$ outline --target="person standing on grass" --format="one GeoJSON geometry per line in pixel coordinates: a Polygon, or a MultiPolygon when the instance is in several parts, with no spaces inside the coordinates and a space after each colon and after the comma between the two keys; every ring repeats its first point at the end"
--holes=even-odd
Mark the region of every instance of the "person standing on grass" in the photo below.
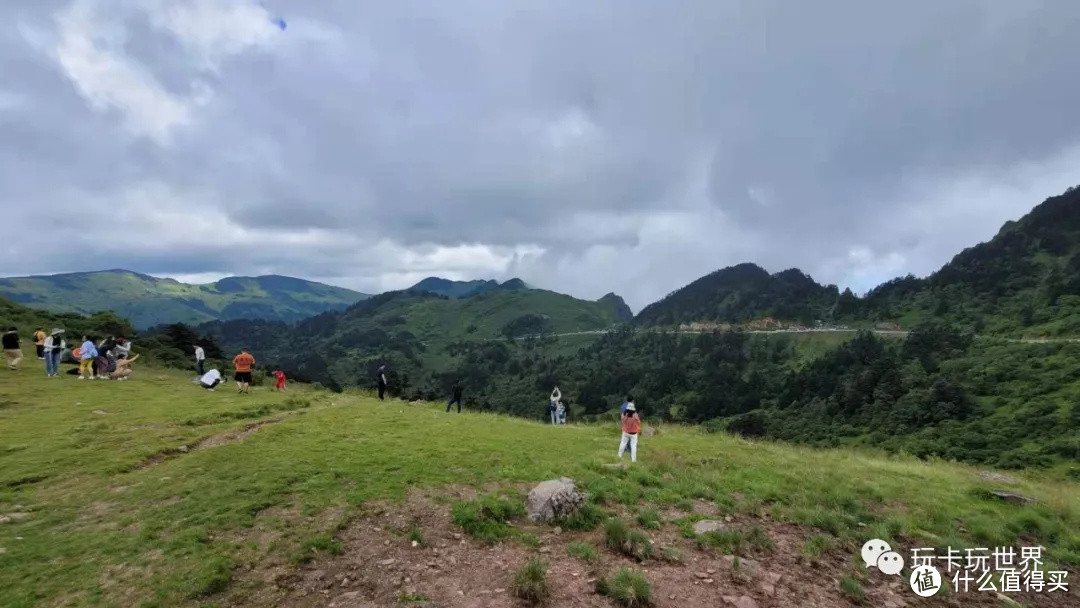
{"type": "Polygon", "coordinates": [[[275,390],[284,392],[286,389],[286,375],[282,370],[278,369],[271,373],[275,379],[275,390]]]}
{"type": "Polygon", "coordinates": [[[63,329],[54,328],[48,337],[46,337],[43,344],[46,367],[47,377],[53,377],[57,375],[62,353],[66,346],[66,344],[62,337],[63,329]]]}
{"type": "Polygon", "coordinates": [[[630,451],[632,463],[636,463],[637,440],[641,429],[641,424],[634,405],[632,402],[627,404],[626,409],[622,416],[622,433],[618,456],[620,461],[628,446],[630,451]]]}
{"type": "Polygon", "coordinates": [[[461,403],[463,390],[460,382],[455,382],[452,389],[452,396],[447,404],[446,411],[448,414],[451,410],[451,405],[455,403],[457,404],[457,412],[461,414],[461,403]]]}
{"type": "Polygon", "coordinates": [[[233,359],[233,363],[235,372],[234,378],[238,384],[238,393],[250,394],[250,384],[252,380],[252,369],[255,363],[254,357],[250,354],[246,348],[242,348],[240,353],[233,359]]]}
{"type": "Polygon", "coordinates": [[[194,346],[194,357],[195,357],[197,373],[198,373],[200,377],[204,375],[204,371],[205,353],[203,348],[200,345],[196,344],[194,346]]]}
{"type": "Polygon", "coordinates": [[[79,349],[79,356],[80,362],[78,379],[82,380],[88,377],[93,379],[93,364],[98,355],[97,349],[94,343],[89,337],[84,335],[82,344],[79,349]]]}
{"type": "Polygon", "coordinates": [[[211,369],[211,370],[202,375],[199,379],[200,386],[210,391],[214,391],[215,387],[219,384],[226,382],[228,380],[216,369],[211,369]]]}
{"type": "Polygon", "coordinates": [[[17,370],[22,358],[19,335],[16,327],[11,326],[0,338],[5,355],[8,369],[13,370],[17,370]]]}
{"type": "Polygon", "coordinates": [[[553,425],[558,423],[557,413],[558,405],[561,399],[561,393],[558,387],[556,385],[549,398],[549,403],[548,410],[549,416],[553,425]]]}
{"type": "Polygon", "coordinates": [[[47,336],[46,335],[43,328],[39,328],[34,334],[36,351],[37,356],[39,360],[45,360],[45,355],[44,342],[47,336]]]}
{"type": "Polygon", "coordinates": [[[387,385],[387,381],[385,373],[386,369],[386,365],[384,364],[378,368],[376,377],[378,396],[379,400],[384,400],[384,396],[387,385]]]}

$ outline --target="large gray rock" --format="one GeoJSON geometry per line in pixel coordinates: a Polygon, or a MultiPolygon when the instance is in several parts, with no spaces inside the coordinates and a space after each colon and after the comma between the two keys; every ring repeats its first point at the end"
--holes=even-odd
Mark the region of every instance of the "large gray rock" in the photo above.
{"type": "Polygon", "coordinates": [[[710,532],[716,532],[724,530],[728,527],[724,522],[711,520],[702,520],[694,523],[693,528],[695,534],[704,534],[710,532]]]}
{"type": "Polygon", "coordinates": [[[574,480],[564,477],[559,479],[544,481],[534,488],[527,497],[526,509],[530,520],[551,523],[560,521],[578,512],[585,504],[585,496],[577,491],[574,480]]]}

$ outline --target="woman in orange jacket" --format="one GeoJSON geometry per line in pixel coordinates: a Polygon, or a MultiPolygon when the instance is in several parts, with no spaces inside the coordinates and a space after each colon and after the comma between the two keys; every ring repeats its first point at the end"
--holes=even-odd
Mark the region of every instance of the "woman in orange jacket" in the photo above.
{"type": "Polygon", "coordinates": [[[618,458],[621,459],[628,446],[629,447],[631,456],[631,462],[636,462],[636,453],[638,436],[641,430],[641,421],[637,414],[635,405],[629,401],[621,419],[622,435],[620,446],[618,453],[618,458]]]}

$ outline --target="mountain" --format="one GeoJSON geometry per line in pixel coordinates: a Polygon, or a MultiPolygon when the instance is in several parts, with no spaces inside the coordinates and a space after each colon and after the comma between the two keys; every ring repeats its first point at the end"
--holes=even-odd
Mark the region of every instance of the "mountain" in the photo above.
{"type": "Polygon", "coordinates": [[[210,284],[192,285],[124,270],[105,271],[8,278],[0,279],[0,294],[16,302],[56,312],[92,313],[101,310],[110,310],[131,320],[136,328],[147,328],[159,324],[180,322],[194,324],[220,319],[252,318],[291,321],[328,311],[340,310],[369,296],[351,290],[285,276],[231,277],[210,284]]]}
{"type": "Polygon", "coordinates": [[[772,274],[755,264],[744,263],[722,269],[700,278],[643,309],[634,320],[639,323],[657,325],[676,325],[693,322],[736,323],[765,318],[799,322],[807,325],[830,316],[839,296],[837,286],[822,286],[796,268],[772,274]]]}
{"type": "Polygon", "coordinates": [[[455,281],[436,277],[428,277],[409,288],[408,291],[416,291],[427,292],[452,298],[465,298],[496,290],[510,290],[529,289],[528,285],[522,280],[517,278],[511,279],[501,284],[494,280],[455,281]]]}
{"type": "Polygon", "coordinates": [[[228,351],[247,345],[261,359],[281,366],[292,373],[333,386],[366,385],[370,379],[369,368],[377,362],[389,362],[396,371],[409,376],[412,386],[422,386],[425,379],[455,364],[454,358],[466,349],[465,343],[487,345],[509,342],[545,342],[528,337],[559,333],[586,332],[611,328],[623,320],[611,297],[602,301],[588,301],[549,291],[536,289],[499,289],[459,298],[412,290],[383,293],[358,303],[341,312],[326,313],[292,324],[277,322],[238,320],[208,323],[198,327],[228,351]]]}
{"type": "Polygon", "coordinates": [[[1007,222],[990,241],[967,248],[936,272],[922,279],[909,276],[892,280],[872,290],[855,308],[858,314],[869,318],[893,320],[909,325],[932,319],[947,321],[983,333],[1015,335],[1080,335],[1080,189],[1074,187],[1059,196],[1049,198],[1019,220],[1007,222]]]}
{"type": "Polygon", "coordinates": [[[620,321],[631,321],[634,315],[630,308],[621,297],[614,293],[609,292],[598,300],[598,302],[609,308],[620,321]]]}

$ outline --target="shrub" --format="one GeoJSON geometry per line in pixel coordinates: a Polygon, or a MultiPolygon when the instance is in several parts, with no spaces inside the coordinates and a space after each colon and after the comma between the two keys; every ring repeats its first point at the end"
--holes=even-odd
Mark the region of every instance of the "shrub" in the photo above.
{"type": "Polygon", "coordinates": [[[520,569],[515,573],[513,585],[513,595],[533,605],[539,605],[545,603],[551,595],[547,580],[547,563],[537,558],[532,558],[520,569]]]}
{"type": "Polygon", "coordinates": [[[587,503],[575,513],[559,522],[561,527],[568,530],[586,531],[595,529],[603,521],[605,514],[603,510],[591,503],[587,503]]]}
{"type": "Polygon", "coordinates": [[[855,577],[849,576],[841,580],[840,587],[842,593],[854,602],[861,605],[865,600],[865,594],[859,581],[855,577]]]}
{"type": "Polygon", "coordinates": [[[651,592],[651,584],[643,575],[622,567],[616,574],[609,579],[601,578],[596,579],[595,588],[597,593],[609,597],[619,605],[628,608],[646,607],[652,605],[651,592]]]}
{"type": "Polygon", "coordinates": [[[739,555],[743,554],[745,539],[743,533],[738,530],[720,530],[703,533],[697,537],[697,543],[700,548],[712,548],[724,554],[739,555]]]}
{"type": "Polygon", "coordinates": [[[653,554],[652,543],[644,534],[637,530],[630,530],[622,520],[613,517],[605,525],[605,544],[609,549],[640,561],[644,561],[651,558],[653,554]]]}

